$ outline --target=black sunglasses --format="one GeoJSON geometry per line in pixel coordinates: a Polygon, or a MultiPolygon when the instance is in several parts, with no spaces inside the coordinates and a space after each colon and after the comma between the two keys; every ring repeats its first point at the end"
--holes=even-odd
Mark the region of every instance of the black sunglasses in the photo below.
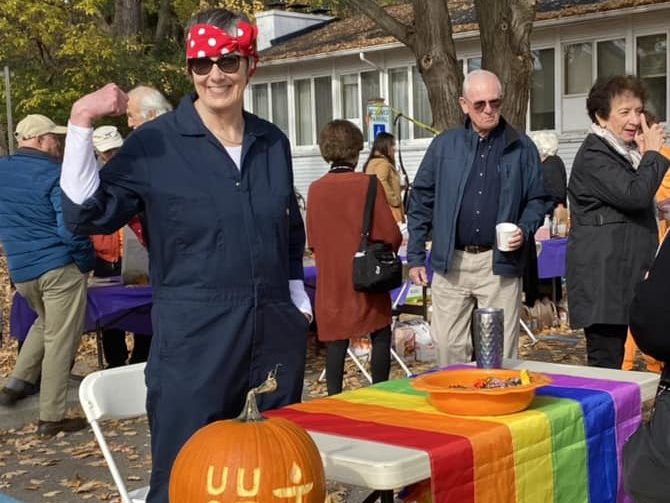
{"type": "Polygon", "coordinates": [[[207,57],[190,59],[188,61],[188,69],[194,73],[203,76],[209,74],[214,64],[224,73],[235,73],[239,70],[240,64],[241,56],[237,55],[227,55],[219,58],[215,61],[207,57]]]}
{"type": "Polygon", "coordinates": [[[495,111],[500,109],[502,105],[502,99],[498,98],[499,99],[488,100],[490,101],[483,100],[472,102],[470,102],[475,111],[482,112],[486,108],[487,104],[490,106],[491,110],[495,111]]]}

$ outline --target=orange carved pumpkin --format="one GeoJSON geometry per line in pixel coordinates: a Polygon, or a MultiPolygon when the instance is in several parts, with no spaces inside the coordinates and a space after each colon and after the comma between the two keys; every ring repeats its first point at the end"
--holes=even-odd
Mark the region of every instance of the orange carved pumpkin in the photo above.
{"type": "Polygon", "coordinates": [[[272,372],[267,381],[248,393],[245,408],[241,415],[233,420],[217,421],[198,430],[181,449],[171,471],[169,494],[170,503],[236,503],[240,502],[259,503],[283,502],[292,503],[324,503],[326,488],[324,472],[318,449],[305,430],[290,421],[279,418],[266,419],[261,416],[256,405],[256,395],[276,389],[276,381],[272,372]]]}

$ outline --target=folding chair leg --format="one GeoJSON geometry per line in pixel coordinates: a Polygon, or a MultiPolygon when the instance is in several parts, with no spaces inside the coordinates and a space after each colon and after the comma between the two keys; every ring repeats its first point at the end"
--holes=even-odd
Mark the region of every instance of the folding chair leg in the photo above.
{"type": "Polygon", "coordinates": [[[412,373],[408,367],[405,363],[399,356],[393,348],[390,349],[391,355],[394,358],[404,371],[408,377],[412,376],[412,373]]]}
{"type": "MultiPolygon", "coordinates": [[[[360,361],[356,356],[351,349],[348,349],[347,352],[359,369],[364,375],[369,382],[372,383],[372,379],[371,376],[360,361]]],[[[316,382],[325,382],[326,369],[324,368],[321,372],[316,382]]]]}
{"type": "Polygon", "coordinates": [[[520,323],[523,330],[525,331],[532,341],[532,345],[536,344],[539,340],[537,338],[525,323],[524,321],[520,319],[520,323]]]}
{"type": "Polygon", "coordinates": [[[349,356],[354,362],[365,377],[371,384],[372,382],[372,377],[367,371],[364,366],[358,358],[354,353],[351,348],[347,348],[347,353],[349,356]]]}
{"type": "Polygon", "coordinates": [[[91,427],[100,447],[113,479],[116,485],[123,503],[132,503],[126,488],[124,480],[119,471],[113,458],[110,450],[104,438],[100,425],[95,421],[88,421],[91,427]]]}

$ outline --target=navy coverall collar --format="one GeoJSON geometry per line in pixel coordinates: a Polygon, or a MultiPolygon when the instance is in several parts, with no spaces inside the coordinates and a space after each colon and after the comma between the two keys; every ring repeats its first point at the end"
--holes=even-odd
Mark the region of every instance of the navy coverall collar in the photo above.
{"type": "MultiPolygon", "coordinates": [[[[204,136],[208,134],[208,130],[195,109],[194,103],[197,98],[197,93],[192,93],[183,97],[176,111],[176,122],[179,133],[185,136],[204,136]]],[[[244,137],[251,136],[258,137],[266,135],[269,131],[267,123],[261,120],[254,115],[243,110],[245,125],[244,137]]]]}

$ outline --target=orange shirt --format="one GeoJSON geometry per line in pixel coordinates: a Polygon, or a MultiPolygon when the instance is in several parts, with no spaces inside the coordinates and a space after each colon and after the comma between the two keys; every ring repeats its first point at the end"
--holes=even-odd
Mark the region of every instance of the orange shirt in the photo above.
{"type": "Polygon", "coordinates": [[[119,261],[122,255],[123,239],[122,230],[119,230],[111,234],[105,235],[94,235],[90,236],[96,256],[108,262],[115,263],[119,261]]]}
{"type": "MultiPolygon", "coordinates": [[[[666,199],[670,198],[670,168],[666,173],[656,194],[656,201],[657,203],[666,199]]],[[[659,223],[659,240],[664,236],[670,225],[667,220],[661,219],[659,223]]],[[[670,160],[670,145],[663,145],[660,151],[661,154],[670,160]]]]}

